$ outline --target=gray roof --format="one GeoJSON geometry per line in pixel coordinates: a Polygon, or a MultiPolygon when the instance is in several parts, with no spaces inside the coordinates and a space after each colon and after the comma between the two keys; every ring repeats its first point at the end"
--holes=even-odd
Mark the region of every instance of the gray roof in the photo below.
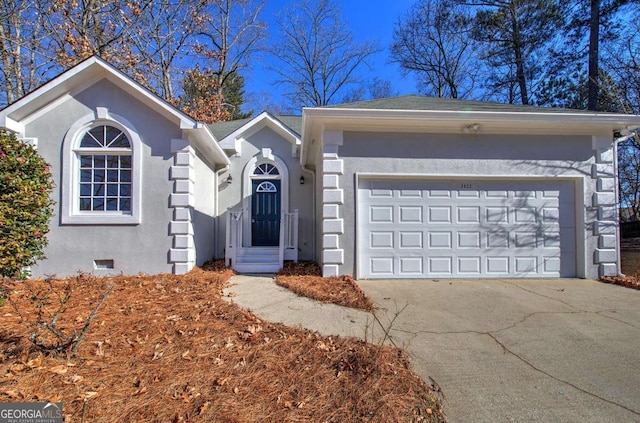
{"type": "Polygon", "coordinates": [[[423,110],[456,111],[497,112],[515,112],[530,113],[534,112],[543,113],[595,113],[583,110],[576,110],[557,108],[548,108],[526,105],[516,105],[490,102],[472,101],[411,95],[401,96],[327,106],[323,108],[334,108],[376,110],[423,110]]]}
{"type": "MultiPolygon", "coordinates": [[[[220,122],[207,125],[217,140],[220,141],[254,119],[254,117],[243,119],[225,122],[220,122]]],[[[279,121],[299,136],[300,136],[302,129],[302,116],[288,115],[270,115],[279,121]]]]}

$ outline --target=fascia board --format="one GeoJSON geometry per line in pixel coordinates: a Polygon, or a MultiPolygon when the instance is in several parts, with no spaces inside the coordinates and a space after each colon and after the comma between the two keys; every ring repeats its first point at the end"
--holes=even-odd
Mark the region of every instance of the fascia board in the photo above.
{"type": "MultiPolygon", "coordinates": [[[[465,124],[487,124],[482,133],[495,133],[515,131],[527,129],[540,134],[563,133],[591,134],[620,129],[640,126],[640,117],[635,115],[600,113],[555,113],[533,112],[452,111],[430,110],[378,110],[323,108],[321,109],[305,109],[304,114],[308,120],[318,121],[328,127],[333,126],[344,129],[365,127],[370,129],[390,131],[423,130],[461,130],[465,124]]],[[[305,131],[310,124],[305,122],[305,131]]]]}
{"type": "Polygon", "coordinates": [[[0,112],[0,128],[8,130],[17,134],[24,134],[25,129],[25,125],[12,119],[2,112],[0,112]]]}
{"type": "Polygon", "coordinates": [[[220,164],[225,166],[230,164],[230,161],[222,148],[215,139],[215,138],[206,125],[200,125],[195,128],[185,129],[185,133],[187,134],[188,138],[201,153],[213,164],[220,164]]]}

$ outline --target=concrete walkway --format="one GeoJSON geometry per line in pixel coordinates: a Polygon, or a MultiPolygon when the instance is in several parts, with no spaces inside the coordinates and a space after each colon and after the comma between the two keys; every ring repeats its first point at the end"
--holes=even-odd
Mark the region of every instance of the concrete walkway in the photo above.
{"type": "MultiPolygon", "coordinates": [[[[380,307],[375,313],[390,332],[396,345],[404,348],[411,356],[414,370],[427,381],[432,376],[444,393],[446,413],[451,423],[483,422],[640,422],[640,292],[593,281],[564,279],[560,280],[396,280],[358,281],[365,293],[380,307]]],[[[270,276],[234,276],[226,293],[235,293],[230,299],[263,319],[316,330],[325,335],[355,336],[372,340],[371,329],[375,327],[371,314],[302,298],[276,285],[270,276]]]]}
{"type": "Polygon", "coordinates": [[[289,326],[307,328],[327,336],[334,335],[364,338],[366,328],[372,325],[373,319],[370,313],[331,304],[325,304],[297,295],[290,291],[277,285],[272,275],[234,275],[230,280],[230,287],[224,291],[224,298],[237,304],[241,307],[249,310],[259,318],[273,322],[282,323],[289,326]]]}

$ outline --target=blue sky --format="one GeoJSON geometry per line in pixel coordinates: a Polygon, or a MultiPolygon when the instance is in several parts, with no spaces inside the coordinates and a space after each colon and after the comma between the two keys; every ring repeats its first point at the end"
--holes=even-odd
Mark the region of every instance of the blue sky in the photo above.
{"type": "MultiPolygon", "coordinates": [[[[378,45],[382,50],[368,61],[372,69],[362,68],[367,79],[375,77],[391,81],[393,89],[400,95],[417,93],[415,79],[411,76],[403,77],[397,64],[387,64],[394,25],[400,15],[404,14],[413,4],[415,0],[336,0],[341,9],[342,16],[358,41],[377,41],[378,45]]],[[[273,104],[279,104],[283,101],[276,93],[281,90],[268,83],[276,78],[269,73],[262,60],[253,60],[251,69],[245,76],[246,99],[255,113],[259,113],[268,100],[273,104]]],[[[274,16],[279,11],[286,7],[289,1],[277,0],[266,0],[262,15],[268,26],[268,35],[276,34],[276,29],[274,16]]]]}

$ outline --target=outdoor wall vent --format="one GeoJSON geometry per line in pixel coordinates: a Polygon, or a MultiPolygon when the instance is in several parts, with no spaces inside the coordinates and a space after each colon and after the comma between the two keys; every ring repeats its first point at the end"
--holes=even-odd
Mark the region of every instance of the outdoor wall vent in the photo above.
{"type": "Polygon", "coordinates": [[[99,260],[94,260],[94,269],[97,270],[114,269],[114,260],[112,259],[101,259],[99,260]]]}

